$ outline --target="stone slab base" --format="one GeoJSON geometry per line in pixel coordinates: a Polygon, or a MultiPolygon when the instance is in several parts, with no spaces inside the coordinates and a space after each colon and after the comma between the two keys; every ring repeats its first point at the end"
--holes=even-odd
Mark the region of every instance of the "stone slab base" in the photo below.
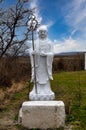
{"type": "Polygon", "coordinates": [[[22,115],[22,122],[22,126],[27,128],[29,129],[34,128],[45,129],[52,128],[50,129],[56,128],[60,128],[65,126],[65,107],[63,102],[61,101],[26,101],[28,102],[24,102],[22,105],[22,109],[21,110],[22,114],[21,113],[19,117],[22,115]]]}

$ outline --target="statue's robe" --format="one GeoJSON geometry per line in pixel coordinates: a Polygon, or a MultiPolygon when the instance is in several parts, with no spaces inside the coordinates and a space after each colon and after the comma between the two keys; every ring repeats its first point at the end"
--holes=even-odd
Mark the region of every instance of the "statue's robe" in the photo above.
{"type": "MultiPolygon", "coordinates": [[[[35,58],[35,63],[36,75],[36,79],[37,87],[40,94],[40,92],[45,93],[49,93],[47,92],[51,91],[50,86],[50,80],[51,80],[53,79],[52,74],[52,70],[53,54],[53,48],[51,43],[47,40],[41,41],[43,40],[39,40],[35,45],[35,53],[36,51],[35,58]],[[43,86],[43,91],[42,89],[43,86]]],[[[31,57],[32,73],[32,82],[34,79],[34,62],[32,53],[31,52],[31,57]]]]}

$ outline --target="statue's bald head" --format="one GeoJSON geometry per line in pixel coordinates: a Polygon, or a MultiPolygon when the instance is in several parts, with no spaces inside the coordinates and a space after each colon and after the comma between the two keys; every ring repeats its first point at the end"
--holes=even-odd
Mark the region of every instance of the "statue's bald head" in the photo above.
{"type": "Polygon", "coordinates": [[[47,26],[43,25],[39,27],[37,31],[39,36],[39,39],[44,40],[47,38],[47,26]]]}

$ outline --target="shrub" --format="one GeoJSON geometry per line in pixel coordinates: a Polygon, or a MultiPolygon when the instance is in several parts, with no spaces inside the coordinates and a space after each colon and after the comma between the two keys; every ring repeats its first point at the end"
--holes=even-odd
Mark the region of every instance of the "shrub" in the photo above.
{"type": "Polygon", "coordinates": [[[4,88],[6,87],[10,87],[12,84],[11,76],[10,78],[7,74],[6,76],[4,73],[0,76],[0,86],[4,87],[4,88]]]}

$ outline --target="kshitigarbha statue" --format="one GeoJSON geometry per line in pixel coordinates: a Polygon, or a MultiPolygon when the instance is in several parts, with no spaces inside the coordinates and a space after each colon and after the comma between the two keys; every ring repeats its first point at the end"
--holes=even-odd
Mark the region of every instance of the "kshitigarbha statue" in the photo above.
{"type": "Polygon", "coordinates": [[[38,38],[36,42],[35,43],[35,47],[34,47],[35,49],[31,51],[30,55],[31,59],[31,65],[32,69],[31,82],[35,83],[34,84],[33,88],[29,95],[29,99],[32,100],[52,100],[56,97],[55,96],[51,89],[50,84],[50,80],[53,80],[52,73],[52,68],[53,56],[54,56],[53,52],[53,48],[52,44],[47,37],[47,27],[44,25],[43,25],[39,27],[37,31],[38,33],[38,38]],[[34,74],[34,57],[35,59],[35,73],[37,74],[34,74]],[[35,75],[36,77],[36,82],[35,79],[35,75]]]}

